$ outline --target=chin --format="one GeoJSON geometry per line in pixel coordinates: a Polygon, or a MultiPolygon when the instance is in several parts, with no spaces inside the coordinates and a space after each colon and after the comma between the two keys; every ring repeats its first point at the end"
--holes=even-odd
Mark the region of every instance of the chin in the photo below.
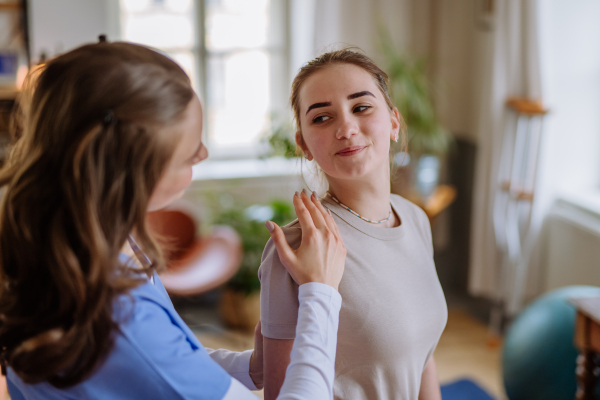
{"type": "Polygon", "coordinates": [[[384,173],[388,168],[388,155],[380,158],[385,160],[385,163],[378,162],[376,163],[372,160],[366,162],[364,161],[357,163],[349,163],[345,165],[337,165],[332,173],[324,172],[328,175],[334,178],[349,180],[357,180],[372,177],[376,174],[384,173]]]}
{"type": "Polygon", "coordinates": [[[158,211],[167,207],[173,203],[181,198],[185,192],[185,190],[177,194],[162,201],[158,202],[154,204],[150,204],[148,208],[148,212],[158,211]]]}

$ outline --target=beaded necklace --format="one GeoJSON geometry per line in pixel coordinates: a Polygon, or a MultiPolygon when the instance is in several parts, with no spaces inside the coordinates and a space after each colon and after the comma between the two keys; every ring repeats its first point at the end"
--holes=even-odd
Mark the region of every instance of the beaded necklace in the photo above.
{"type": "Polygon", "coordinates": [[[330,193],[328,191],[327,194],[332,200],[345,209],[361,219],[372,224],[379,224],[387,221],[391,218],[392,214],[391,207],[387,218],[381,220],[375,221],[373,221],[362,216],[342,203],[335,197],[330,193]]]}

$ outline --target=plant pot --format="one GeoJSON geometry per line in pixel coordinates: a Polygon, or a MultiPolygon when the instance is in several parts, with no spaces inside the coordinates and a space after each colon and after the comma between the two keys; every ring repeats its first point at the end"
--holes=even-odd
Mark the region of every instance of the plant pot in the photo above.
{"type": "Polygon", "coordinates": [[[220,309],[221,315],[224,322],[227,327],[245,331],[252,332],[260,319],[260,292],[255,292],[248,295],[244,293],[229,289],[225,289],[222,294],[220,309]]]}
{"type": "Polygon", "coordinates": [[[418,205],[422,205],[433,193],[439,184],[440,168],[440,159],[438,156],[427,154],[422,155],[399,153],[395,157],[395,169],[392,174],[392,192],[401,196],[418,205]]]}
{"type": "Polygon", "coordinates": [[[440,158],[434,155],[425,154],[420,156],[416,164],[414,179],[415,188],[423,202],[426,200],[432,195],[439,183],[440,167],[440,158]]]}

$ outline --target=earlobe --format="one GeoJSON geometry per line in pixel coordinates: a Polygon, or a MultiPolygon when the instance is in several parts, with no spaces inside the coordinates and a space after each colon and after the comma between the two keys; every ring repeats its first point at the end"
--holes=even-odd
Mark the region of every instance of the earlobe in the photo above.
{"type": "Polygon", "coordinates": [[[400,128],[401,122],[400,124],[401,117],[399,113],[397,108],[393,108],[395,109],[391,112],[391,122],[392,128],[390,133],[390,137],[393,141],[397,142],[399,138],[399,134],[400,128]]]}

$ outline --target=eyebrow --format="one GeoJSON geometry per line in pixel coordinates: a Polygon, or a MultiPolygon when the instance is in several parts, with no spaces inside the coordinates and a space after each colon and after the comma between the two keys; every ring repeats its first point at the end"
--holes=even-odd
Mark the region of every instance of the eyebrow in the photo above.
{"type": "Polygon", "coordinates": [[[308,108],[306,112],[307,115],[309,111],[313,109],[318,108],[330,106],[333,104],[330,102],[322,102],[320,103],[315,103],[308,107],[308,108]]]}
{"type": "MultiPolygon", "coordinates": [[[[377,97],[370,92],[368,91],[360,91],[362,92],[358,92],[348,95],[346,99],[350,100],[365,96],[371,96],[375,98],[377,97]]],[[[330,106],[333,104],[330,102],[322,102],[318,103],[315,103],[308,107],[306,114],[313,109],[330,106]]]]}
{"type": "Polygon", "coordinates": [[[350,95],[346,98],[349,100],[350,100],[365,96],[371,96],[375,98],[377,97],[369,91],[362,91],[350,95]]]}

